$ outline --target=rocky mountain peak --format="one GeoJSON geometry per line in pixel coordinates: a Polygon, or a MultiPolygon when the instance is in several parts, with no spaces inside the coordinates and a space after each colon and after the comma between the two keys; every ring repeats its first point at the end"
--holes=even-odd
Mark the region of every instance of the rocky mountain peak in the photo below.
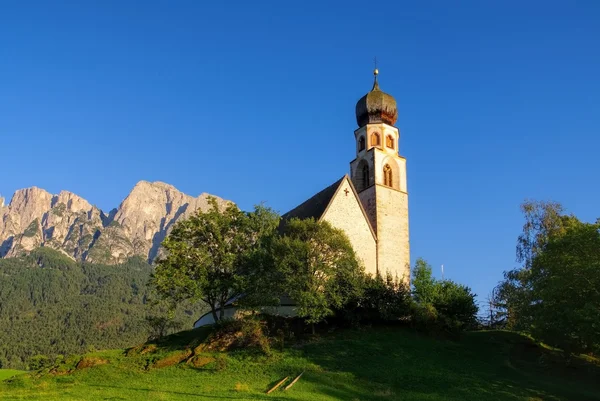
{"type": "Polygon", "coordinates": [[[58,195],[53,197],[53,207],[59,204],[65,204],[66,210],[74,212],[88,211],[93,208],[88,201],[81,197],[71,192],[63,190],[58,195]]]}
{"type": "MultiPolygon", "coordinates": [[[[117,208],[107,213],[90,204],[87,200],[69,191],[62,191],[56,196],[42,189],[33,187],[16,191],[8,207],[0,207],[0,257],[14,256],[41,246],[48,246],[62,251],[77,260],[87,260],[102,263],[119,263],[134,255],[140,255],[151,261],[158,255],[161,242],[172,228],[174,223],[199,209],[204,210],[208,209],[208,194],[204,193],[196,198],[181,192],[171,185],[161,182],[139,181],[117,208]]],[[[228,204],[225,200],[215,197],[219,205],[228,204]]]]}

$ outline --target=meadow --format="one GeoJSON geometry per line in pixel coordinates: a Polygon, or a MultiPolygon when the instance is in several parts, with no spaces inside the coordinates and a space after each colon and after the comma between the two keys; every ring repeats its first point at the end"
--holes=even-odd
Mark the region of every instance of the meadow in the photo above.
{"type": "Polygon", "coordinates": [[[244,350],[228,352],[206,352],[201,355],[207,363],[198,367],[184,363],[165,366],[191,341],[207,334],[199,330],[181,332],[160,343],[148,353],[123,350],[102,351],[86,355],[87,359],[101,361],[100,365],[74,369],[70,372],[57,370],[17,376],[0,383],[0,395],[3,400],[301,400],[421,400],[426,401],[457,400],[517,400],[530,401],[563,400],[600,400],[600,368],[598,360],[577,356],[566,361],[560,351],[541,346],[526,336],[506,331],[482,331],[465,333],[459,340],[438,339],[402,328],[385,327],[335,331],[305,342],[289,344],[267,356],[244,350]],[[279,389],[268,395],[266,391],[286,376],[294,377],[305,371],[299,382],[286,391],[279,389]]]}

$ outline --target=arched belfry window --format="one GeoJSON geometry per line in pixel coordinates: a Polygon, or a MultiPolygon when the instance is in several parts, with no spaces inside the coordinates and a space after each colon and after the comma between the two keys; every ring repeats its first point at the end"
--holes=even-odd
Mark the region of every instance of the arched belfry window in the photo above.
{"type": "Polygon", "coordinates": [[[378,133],[376,132],[374,132],[371,136],[371,146],[379,146],[381,145],[380,141],[380,137],[378,133]]]}
{"type": "Polygon", "coordinates": [[[388,165],[390,164],[386,164],[384,167],[383,171],[384,179],[384,185],[387,186],[392,187],[392,168],[388,165]]]}
{"type": "Polygon", "coordinates": [[[363,185],[362,189],[364,189],[368,187],[369,185],[369,168],[368,164],[364,164],[362,168],[361,175],[362,173],[362,185],[363,185]]]}
{"type": "Polygon", "coordinates": [[[392,136],[390,135],[389,134],[386,138],[386,146],[389,148],[393,149],[394,147],[394,140],[392,136]]]}
{"type": "Polygon", "coordinates": [[[362,135],[359,139],[358,146],[358,150],[359,152],[365,149],[366,148],[365,137],[363,136],[362,135]]]}
{"type": "Polygon", "coordinates": [[[354,184],[357,191],[360,192],[364,190],[369,186],[370,176],[370,168],[366,159],[362,159],[356,167],[356,170],[354,170],[353,179],[354,184]]]}

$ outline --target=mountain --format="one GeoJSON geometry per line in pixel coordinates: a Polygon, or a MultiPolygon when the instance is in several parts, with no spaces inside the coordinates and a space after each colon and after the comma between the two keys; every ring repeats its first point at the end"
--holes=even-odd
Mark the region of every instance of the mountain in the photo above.
{"type": "Polygon", "coordinates": [[[56,249],[75,260],[109,264],[119,264],[136,254],[152,262],[159,252],[161,242],[169,232],[175,222],[190,215],[199,209],[206,210],[209,206],[209,197],[214,197],[221,208],[229,201],[204,193],[197,197],[184,194],[171,185],[160,182],[139,181],[118,208],[106,213],[74,193],[63,191],[56,195],[36,187],[17,190],[8,205],[4,206],[4,199],[0,197],[0,257],[14,257],[42,246],[56,249]]]}

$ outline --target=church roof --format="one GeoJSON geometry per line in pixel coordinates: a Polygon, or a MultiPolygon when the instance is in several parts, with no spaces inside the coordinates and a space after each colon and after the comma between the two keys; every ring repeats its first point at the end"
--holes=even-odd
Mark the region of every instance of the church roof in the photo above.
{"type": "Polygon", "coordinates": [[[312,218],[319,221],[323,216],[340,188],[344,180],[347,180],[351,189],[354,194],[357,204],[361,211],[368,225],[370,231],[375,239],[377,238],[375,232],[363,207],[358,197],[358,195],[354,186],[348,175],[345,175],[332,184],[304,202],[286,213],[282,216],[279,228],[280,232],[284,229],[286,222],[293,218],[305,219],[312,218]]]}
{"type": "Polygon", "coordinates": [[[362,127],[368,124],[375,123],[385,123],[389,125],[393,125],[397,122],[398,114],[397,105],[394,97],[380,90],[377,78],[378,71],[377,68],[374,72],[375,81],[372,90],[360,99],[356,105],[356,117],[358,126],[362,127]]]}
{"type": "Polygon", "coordinates": [[[294,218],[304,219],[311,218],[318,220],[320,219],[330,203],[342,181],[347,177],[344,176],[328,187],[319,192],[304,202],[282,216],[282,221],[285,221],[294,218]]]}

